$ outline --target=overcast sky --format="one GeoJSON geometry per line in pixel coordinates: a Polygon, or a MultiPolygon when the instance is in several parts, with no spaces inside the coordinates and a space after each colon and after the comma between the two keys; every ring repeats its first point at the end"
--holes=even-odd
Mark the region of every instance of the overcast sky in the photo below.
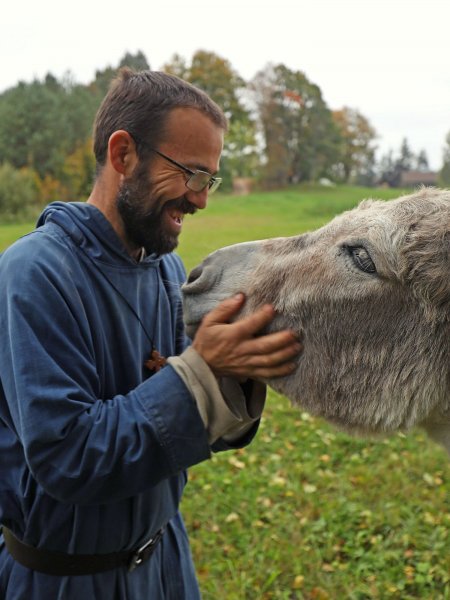
{"type": "Polygon", "coordinates": [[[349,106],[363,112],[378,133],[378,158],[390,148],[398,151],[403,137],[407,137],[413,152],[426,151],[432,168],[440,168],[445,138],[450,129],[450,0],[121,0],[79,0],[69,3],[53,0],[6,1],[1,14],[0,45],[2,60],[0,71],[0,92],[23,81],[44,77],[48,71],[60,78],[69,69],[77,82],[88,83],[94,76],[95,70],[116,65],[126,52],[143,51],[152,69],[159,69],[176,53],[189,60],[197,49],[212,51],[229,60],[232,66],[244,79],[249,80],[268,63],[282,63],[291,69],[303,71],[310,80],[319,86],[329,107],[333,109],[349,106]]]}

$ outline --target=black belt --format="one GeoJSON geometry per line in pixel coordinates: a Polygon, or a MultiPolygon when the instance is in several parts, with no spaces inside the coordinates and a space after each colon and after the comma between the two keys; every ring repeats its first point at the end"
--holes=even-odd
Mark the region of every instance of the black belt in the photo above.
{"type": "Polygon", "coordinates": [[[63,576],[84,575],[102,572],[122,567],[126,567],[130,572],[150,558],[154,551],[164,532],[164,528],[160,529],[155,535],[138,549],[114,553],[89,555],[83,554],[66,554],[33,547],[20,541],[10,530],[3,526],[3,532],[6,548],[16,561],[29,569],[51,575],[63,576]]]}

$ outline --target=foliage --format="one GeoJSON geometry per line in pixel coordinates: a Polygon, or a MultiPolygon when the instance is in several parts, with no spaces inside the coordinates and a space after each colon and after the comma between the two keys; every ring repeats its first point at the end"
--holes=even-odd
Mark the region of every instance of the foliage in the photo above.
{"type": "Polygon", "coordinates": [[[125,66],[137,71],[151,68],[144,54],[140,50],[134,55],[128,52],[127,52],[120,61],[117,67],[108,66],[101,70],[97,70],[95,73],[95,79],[88,87],[90,91],[96,99],[96,105],[99,105],[106,94],[109,88],[111,82],[116,76],[120,67],[125,67],[125,66]]]}
{"type": "Polygon", "coordinates": [[[402,173],[412,170],[424,171],[428,170],[428,159],[425,151],[421,150],[416,156],[409,146],[408,139],[404,138],[401,145],[397,158],[395,158],[392,149],[380,159],[378,182],[381,184],[387,184],[392,188],[400,187],[402,173]]]}
{"type": "Polygon", "coordinates": [[[60,83],[49,74],[42,83],[36,80],[28,84],[22,83],[0,95],[0,163],[8,162],[16,168],[27,167],[36,170],[41,177],[49,175],[58,177],[66,155],[74,151],[77,145],[88,138],[93,117],[96,109],[97,99],[93,98],[86,87],[74,84],[69,73],[60,83]]]}
{"type": "Polygon", "coordinates": [[[67,156],[61,170],[61,180],[66,187],[67,191],[64,200],[83,200],[89,197],[93,184],[95,173],[95,161],[92,149],[92,140],[88,139],[84,143],[77,146],[73,153],[67,156]]]}
{"type": "MultiPolygon", "coordinates": [[[[109,67],[102,71],[97,71],[95,81],[87,86],[76,84],[71,74],[67,72],[60,82],[49,73],[43,81],[34,80],[30,83],[21,83],[0,95],[0,163],[7,162],[17,168],[28,167],[37,171],[41,178],[49,177],[60,179],[64,186],[66,157],[78,151],[90,137],[93,120],[97,109],[117,69],[109,67]]],[[[119,65],[129,64],[137,68],[148,66],[143,54],[139,52],[134,56],[126,53],[119,65]]]]}
{"type": "Polygon", "coordinates": [[[363,181],[368,184],[372,184],[374,177],[375,155],[375,147],[373,143],[376,137],[376,132],[365,117],[357,110],[347,107],[345,107],[340,110],[333,112],[333,118],[340,132],[342,138],[341,151],[341,161],[334,167],[338,175],[339,179],[345,182],[360,183],[363,181]]]}
{"type": "Polygon", "coordinates": [[[130,52],[126,52],[126,53],[119,63],[119,68],[124,67],[128,67],[136,71],[148,70],[150,67],[146,57],[142,51],[137,51],[134,55],[130,52]]]}
{"type": "MultiPolygon", "coordinates": [[[[282,64],[268,65],[249,82],[244,81],[228,60],[212,52],[197,50],[189,61],[175,53],[164,69],[189,81],[207,92],[223,109],[230,122],[221,162],[221,175],[224,181],[223,190],[230,191],[234,178],[250,178],[266,187],[275,189],[290,184],[307,181],[317,181],[324,177],[337,181],[368,185],[380,182],[394,187],[399,185],[402,172],[410,168],[428,170],[428,161],[425,151],[413,155],[405,138],[398,157],[391,152],[382,157],[380,165],[376,169],[373,142],[375,133],[369,122],[359,111],[346,107],[332,113],[323,98],[320,87],[308,79],[303,72],[291,70],[282,64]]],[[[96,71],[94,79],[87,85],[77,84],[69,71],[59,81],[50,73],[41,81],[23,82],[0,94],[0,165],[6,162],[18,169],[25,167],[37,171],[48,199],[86,197],[92,180],[90,160],[85,153],[96,111],[120,67],[127,65],[135,70],[148,69],[150,65],[142,51],[127,52],[116,66],[109,66],[96,71]]],[[[443,178],[448,180],[444,164],[443,178]]]]}
{"type": "Polygon", "coordinates": [[[421,150],[417,156],[416,159],[416,169],[420,171],[425,172],[429,171],[429,166],[428,157],[425,150],[421,150]]]}
{"type": "Polygon", "coordinates": [[[440,184],[446,187],[450,187],[450,131],[446,137],[446,145],[443,152],[443,165],[439,175],[440,177],[440,184]]]}
{"type": "Polygon", "coordinates": [[[39,177],[34,171],[25,167],[20,169],[16,169],[8,163],[4,163],[0,168],[0,216],[3,222],[34,218],[39,212],[41,198],[39,177]]]}
{"type": "Polygon", "coordinates": [[[199,50],[194,54],[190,66],[177,53],[173,56],[172,61],[164,66],[165,71],[183,78],[204,91],[222,108],[230,123],[224,146],[221,164],[221,175],[224,180],[224,189],[230,189],[233,177],[249,177],[254,175],[258,165],[256,145],[256,129],[249,110],[245,106],[243,100],[243,94],[246,85],[244,81],[232,67],[228,60],[222,58],[215,53],[199,50]]]}
{"type": "Polygon", "coordinates": [[[310,82],[302,72],[290,70],[282,64],[275,66],[269,65],[255,77],[252,83],[265,141],[267,162],[265,166],[265,176],[269,185],[275,187],[302,181],[317,181],[320,177],[329,175],[332,167],[339,159],[341,137],[318,86],[310,82]]]}

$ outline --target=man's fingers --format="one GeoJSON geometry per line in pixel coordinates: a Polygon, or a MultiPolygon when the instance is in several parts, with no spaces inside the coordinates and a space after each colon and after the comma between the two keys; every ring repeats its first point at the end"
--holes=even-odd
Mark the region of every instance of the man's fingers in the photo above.
{"type": "Polygon", "coordinates": [[[203,319],[203,323],[210,326],[216,324],[223,324],[229,322],[232,317],[241,309],[245,299],[244,294],[240,293],[223,301],[214,309],[207,314],[203,319]]]}
{"type": "Polygon", "coordinates": [[[275,309],[270,305],[265,305],[260,308],[250,315],[238,321],[234,324],[235,328],[240,331],[239,335],[243,337],[251,337],[260,331],[272,321],[275,315],[275,309]]]}
{"type": "Polygon", "coordinates": [[[267,367],[280,365],[292,359],[300,354],[303,348],[302,344],[295,342],[287,346],[285,345],[281,348],[268,354],[267,353],[261,354],[255,354],[250,356],[247,364],[256,367],[267,367]]]}
{"type": "Polygon", "coordinates": [[[272,333],[259,337],[250,339],[242,343],[240,350],[243,355],[267,355],[279,352],[278,351],[290,353],[299,353],[303,347],[296,336],[295,333],[289,330],[285,330],[272,333]]]}
{"type": "Polygon", "coordinates": [[[265,379],[276,378],[290,375],[294,372],[297,367],[297,364],[293,362],[288,362],[283,364],[276,367],[264,368],[255,369],[253,373],[252,377],[256,379],[265,379]]]}

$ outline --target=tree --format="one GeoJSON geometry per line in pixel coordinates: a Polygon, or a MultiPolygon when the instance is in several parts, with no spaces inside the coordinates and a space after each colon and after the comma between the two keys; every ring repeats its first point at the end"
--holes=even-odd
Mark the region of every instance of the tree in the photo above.
{"type": "Polygon", "coordinates": [[[397,169],[399,173],[407,171],[412,170],[415,162],[415,157],[409,146],[409,144],[406,138],[404,138],[401,145],[399,158],[397,160],[397,169]]]}
{"type": "Polygon", "coordinates": [[[65,92],[61,85],[55,85],[54,77],[48,76],[43,83],[36,80],[29,84],[22,83],[0,95],[0,162],[8,162],[15,167],[19,168],[27,166],[36,169],[41,176],[48,172],[55,173],[64,159],[64,155],[67,149],[66,143],[70,120],[70,116],[66,115],[64,108],[65,92]]]}
{"type": "Polygon", "coordinates": [[[25,168],[19,169],[15,169],[10,163],[5,163],[0,166],[0,213],[2,220],[12,220],[14,221],[36,217],[39,211],[41,196],[38,176],[33,170],[25,168]]]}
{"type": "Polygon", "coordinates": [[[90,91],[96,99],[96,104],[99,105],[103,98],[107,93],[112,80],[116,77],[120,68],[126,66],[136,71],[146,70],[150,68],[149,64],[146,57],[142,51],[137,51],[135,55],[127,51],[116,67],[108,66],[100,70],[96,70],[94,81],[89,86],[90,91]]]}
{"type": "Polygon", "coordinates": [[[428,157],[425,150],[421,150],[417,157],[416,162],[416,169],[422,172],[426,172],[429,171],[429,166],[428,157]]]}
{"type": "Polygon", "coordinates": [[[67,200],[85,200],[89,196],[93,183],[95,175],[95,159],[92,150],[92,140],[89,138],[83,143],[79,145],[71,154],[67,156],[62,167],[60,180],[67,190],[67,200]]]}
{"type": "Polygon", "coordinates": [[[363,181],[368,185],[373,175],[376,148],[373,144],[376,137],[376,132],[367,119],[358,110],[347,107],[345,107],[340,110],[334,111],[333,116],[334,121],[339,129],[342,140],[341,149],[341,158],[338,168],[341,172],[341,177],[345,182],[362,183],[363,181]]]}
{"type": "MultiPolygon", "coordinates": [[[[379,167],[379,182],[387,184],[391,187],[399,187],[402,179],[402,173],[416,168],[419,163],[419,158],[411,150],[408,142],[406,138],[403,138],[398,157],[394,159],[392,150],[381,159],[379,167]]],[[[428,165],[426,155],[423,150],[421,160],[423,165],[425,160],[428,165]]]]}
{"type": "Polygon", "coordinates": [[[259,161],[257,153],[256,136],[256,126],[250,112],[243,101],[246,83],[233,68],[228,61],[214,53],[200,50],[193,55],[190,65],[176,53],[170,62],[163,66],[165,71],[183,78],[204,91],[221,107],[229,121],[229,130],[225,140],[221,166],[221,175],[224,179],[224,187],[230,187],[232,179],[239,176],[243,177],[254,176],[259,161]]]}
{"type": "Polygon", "coordinates": [[[189,73],[189,68],[187,64],[185,59],[178,54],[174,53],[169,63],[166,63],[163,67],[163,71],[169,74],[174,75],[182,79],[188,79],[189,73]]]}
{"type": "Polygon", "coordinates": [[[108,91],[110,85],[112,80],[116,77],[118,69],[109,66],[104,69],[100,70],[96,70],[95,75],[95,79],[89,86],[91,92],[98,100],[98,104],[99,104],[108,91]]]}
{"type": "Polygon", "coordinates": [[[134,54],[127,52],[124,56],[119,63],[119,68],[126,66],[136,71],[150,70],[150,66],[147,59],[142,51],[138,51],[134,54]]]}
{"type": "Polygon", "coordinates": [[[396,162],[393,157],[393,152],[391,148],[388,153],[382,156],[379,165],[379,169],[378,183],[387,185],[390,187],[397,187],[399,182],[398,171],[397,172],[396,162]]]}
{"type": "Polygon", "coordinates": [[[341,136],[318,86],[310,82],[302,72],[292,71],[281,64],[276,66],[269,65],[257,74],[252,83],[261,122],[261,127],[265,142],[265,150],[267,161],[265,168],[268,186],[278,186],[308,180],[316,180],[320,177],[329,175],[333,166],[339,159],[341,136]]]}
{"type": "MultiPolygon", "coordinates": [[[[64,166],[66,157],[85,144],[91,133],[92,124],[96,111],[108,88],[111,80],[117,74],[117,68],[109,67],[102,71],[97,71],[95,79],[89,86],[77,84],[70,72],[65,73],[62,79],[58,80],[49,72],[42,81],[35,80],[30,83],[21,83],[0,95],[0,163],[8,162],[15,168],[29,167],[37,171],[42,180],[46,177],[65,180],[64,166]]],[[[147,68],[148,64],[142,52],[138,52],[134,55],[127,53],[119,64],[128,64],[135,69],[147,68]]]]}
{"type": "Polygon", "coordinates": [[[450,131],[446,137],[446,144],[443,150],[443,165],[440,171],[439,176],[440,185],[446,187],[450,187],[450,131]]]}

